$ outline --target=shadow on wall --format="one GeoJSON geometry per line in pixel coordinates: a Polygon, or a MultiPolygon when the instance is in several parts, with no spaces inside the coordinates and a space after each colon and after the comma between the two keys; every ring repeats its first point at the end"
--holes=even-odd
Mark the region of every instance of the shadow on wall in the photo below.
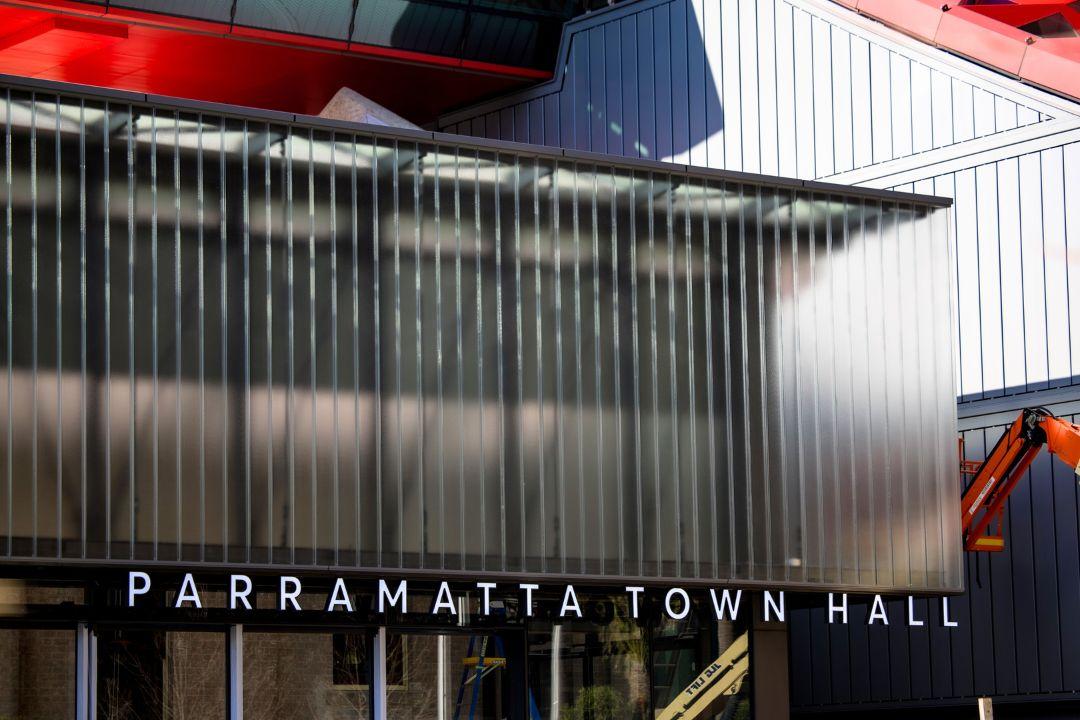
{"type": "Polygon", "coordinates": [[[518,67],[551,69],[557,56],[564,21],[583,12],[592,5],[606,6],[606,0],[527,0],[519,2],[491,1],[480,3],[443,3],[426,0],[407,2],[400,0],[367,0],[358,5],[354,41],[383,43],[396,48],[518,67]]]}
{"type": "Polygon", "coordinates": [[[458,133],[641,158],[705,165],[705,155],[722,157],[725,120],[721,89],[725,80],[724,55],[730,59],[727,83],[740,83],[737,47],[720,47],[721,22],[746,23],[754,33],[754,17],[740,18],[738,4],[676,0],[642,0],[595,13],[566,27],[556,77],[519,95],[519,102],[458,118],[459,124],[448,123],[443,129],[458,133]]]}

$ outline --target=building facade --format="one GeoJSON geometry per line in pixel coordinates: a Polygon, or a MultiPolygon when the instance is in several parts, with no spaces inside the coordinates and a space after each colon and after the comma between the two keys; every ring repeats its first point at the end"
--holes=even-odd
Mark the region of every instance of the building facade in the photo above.
{"type": "MultiPolygon", "coordinates": [[[[1022,407],[1045,406],[1065,418],[1076,412],[1077,228],[1076,190],[1080,187],[1079,104],[928,45],[926,39],[949,47],[943,10],[924,3],[854,3],[918,36],[917,40],[829,1],[781,0],[774,2],[660,2],[625,5],[568,24],[559,77],[545,85],[444,117],[440,126],[458,132],[711,166],[938,194],[954,198],[952,278],[959,424],[966,459],[981,459],[1022,407]]],[[[901,623],[888,628],[829,624],[826,607],[797,612],[791,635],[792,710],[808,714],[904,712],[915,706],[970,717],[976,697],[993,697],[999,714],[1033,717],[1075,714],[1080,690],[1076,617],[1080,576],[1076,553],[1080,503],[1067,470],[1043,456],[1014,495],[1006,520],[1007,551],[988,558],[966,557],[965,594],[955,603],[963,620],[955,630],[938,627],[926,635],[901,623]]],[[[958,50],[990,64],[1002,46],[969,27],[958,50]]],[[[889,604],[890,618],[905,618],[905,600],[889,604]]],[[[1021,33],[1017,44],[1040,48],[1038,37],[1021,33]]]]}
{"type": "MultiPolygon", "coordinates": [[[[787,591],[946,592],[960,589],[959,540],[951,505],[953,405],[947,314],[948,203],[938,198],[712,171],[414,131],[381,130],[8,78],[5,90],[7,402],[4,566],[12,581],[11,637],[19,667],[60,653],[58,685],[73,675],[76,716],[231,716],[522,717],[667,716],[683,701],[698,714],[749,713],[752,624],[787,622],[787,591]],[[898,457],[883,471],[867,471],[897,435],[923,450],[919,464],[898,457]],[[295,644],[311,653],[312,670],[288,660],[295,644]],[[871,362],[879,346],[897,351],[895,363],[871,362]],[[63,636],[38,634],[42,625],[76,626],[63,636]],[[317,633],[294,642],[279,634],[317,633]]],[[[26,716],[40,674],[27,666],[13,712],[26,716]]]]}
{"type": "MultiPolygon", "coordinates": [[[[970,712],[975,697],[993,695],[1001,713],[1072,712],[1080,686],[1076,641],[1078,495],[1046,457],[1009,506],[1008,551],[988,561],[960,557],[955,419],[969,459],[977,459],[1022,406],[1075,413],[1073,216],[1080,123],[1075,102],[939,50],[825,0],[636,0],[568,21],[551,80],[520,91],[523,75],[502,71],[439,92],[397,101],[436,132],[409,132],[162,97],[149,87],[110,81],[137,94],[51,84],[47,70],[4,79],[6,227],[6,483],[0,537],[7,596],[3,651],[13,665],[0,710],[16,717],[529,717],[747,717],[924,710],[970,712]]],[[[266,33],[294,32],[351,54],[354,42],[443,54],[424,33],[384,33],[354,5],[346,32],[328,16],[295,27],[251,13],[227,21],[266,33]]],[[[521,60],[469,43],[457,47],[457,64],[521,60]]],[[[166,22],[108,10],[93,22],[131,23],[132,38],[166,22]]],[[[309,113],[312,101],[281,93],[273,101],[309,113]]]]}

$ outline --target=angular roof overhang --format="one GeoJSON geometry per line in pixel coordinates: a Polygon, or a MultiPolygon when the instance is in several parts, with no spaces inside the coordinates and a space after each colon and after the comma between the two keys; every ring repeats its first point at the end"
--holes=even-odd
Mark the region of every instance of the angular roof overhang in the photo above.
{"type": "Polygon", "coordinates": [[[1040,37],[1020,27],[1058,12],[1071,23],[1080,19],[1075,3],[1022,0],[1007,3],[943,4],[941,0],[833,0],[839,4],[887,24],[913,37],[1002,71],[1030,83],[1072,98],[1080,98],[1080,38],[1072,37],[1062,38],[1040,37]]]}
{"type": "Polygon", "coordinates": [[[285,33],[63,0],[0,0],[0,73],[85,84],[116,89],[316,115],[339,88],[348,86],[412,121],[422,125],[441,113],[549,78],[550,72],[364,44],[285,33]]]}

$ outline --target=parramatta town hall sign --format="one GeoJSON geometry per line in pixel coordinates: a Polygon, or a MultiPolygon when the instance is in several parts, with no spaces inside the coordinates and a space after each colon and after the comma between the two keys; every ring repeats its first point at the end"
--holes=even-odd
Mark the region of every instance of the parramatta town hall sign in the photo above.
{"type": "MultiPolygon", "coordinates": [[[[657,603],[664,614],[675,621],[685,619],[693,612],[709,612],[718,621],[734,620],[751,611],[747,599],[753,591],[760,593],[758,606],[763,622],[786,622],[787,611],[785,591],[770,590],[658,588],[631,585],[616,589],[624,593],[630,618],[638,619],[646,602],[657,603]]],[[[544,616],[569,620],[586,617],[583,610],[590,598],[570,584],[544,586],[528,582],[501,583],[480,581],[468,584],[467,592],[478,597],[480,615],[486,616],[503,604],[496,598],[510,592],[521,598],[524,616],[531,617],[539,613],[541,603],[551,604],[543,609],[544,616]]],[[[456,616],[465,607],[458,605],[465,583],[454,583],[460,595],[455,597],[447,580],[439,581],[427,609],[417,610],[408,604],[409,587],[407,579],[379,579],[376,583],[364,583],[367,599],[380,615],[396,612],[402,615],[456,616]]],[[[334,578],[328,590],[323,583],[318,590],[304,589],[304,579],[289,575],[279,575],[274,583],[273,610],[284,614],[302,611],[301,597],[309,608],[312,595],[326,613],[352,613],[365,592],[356,587],[350,588],[343,577],[334,578]]],[[[126,608],[144,607],[147,602],[167,596],[157,591],[173,591],[167,607],[175,609],[204,609],[203,596],[192,573],[185,573],[177,583],[175,574],[166,581],[167,587],[157,587],[151,573],[130,570],[127,574],[126,608]]],[[[904,618],[890,617],[882,594],[873,596],[862,617],[856,617],[847,593],[828,593],[825,606],[829,623],[865,622],[870,625],[888,625],[902,622],[911,627],[927,626],[928,618],[919,616],[914,596],[907,596],[904,618]]],[[[255,585],[250,575],[230,573],[225,579],[224,609],[241,613],[255,610],[255,585]]],[[[959,623],[952,617],[948,597],[941,597],[940,624],[945,627],[957,627],[959,623]]],[[[607,590],[604,599],[619,593],[607,590]]]]}

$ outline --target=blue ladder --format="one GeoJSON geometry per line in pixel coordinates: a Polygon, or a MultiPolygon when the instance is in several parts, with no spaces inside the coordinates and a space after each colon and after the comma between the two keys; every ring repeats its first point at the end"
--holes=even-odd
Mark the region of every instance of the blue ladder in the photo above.
{"type": "MultiPolygon", "coordinates": [[[[470,674],[472,674],[472,689],[467,720],[474,720],[479,701],[480,688],[482,679],[498,668],[505,666],[506,660],[504,645],[501,637],[495,636],[496,649],[502,661],[486,666],[484,662],[487,656],[488,635],[481,637],[479,653],[476,657],[475,673],[467,664],[463,669],[453,716],[454,720],[460,720],[466,687],[470,682],[470,674]]],[[[530,720],[542,720],[535,698],[530,687],[529,694],[529,710],[530,720]]],[[[476,645],[477,636],[473,635],[469,640],[467,659],[472,658],[476,645]]]]}

